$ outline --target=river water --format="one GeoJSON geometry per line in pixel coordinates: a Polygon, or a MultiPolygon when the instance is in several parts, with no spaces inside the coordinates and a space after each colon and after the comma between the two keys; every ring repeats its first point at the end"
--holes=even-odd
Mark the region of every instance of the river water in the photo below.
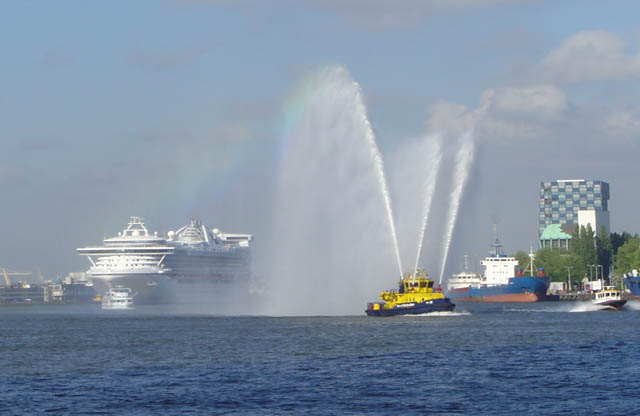
{"type": "Polygon", "coordinates": [[[621,312],[594,312],[586,303],[545,302],[536,304],[459,304],[455,313],[414,317],[371,318],[364,316],[324,317],[222,317],[151,306],[129,311],[103,311],[93,306],[17,306],[0,308],[1,351],[0,414],[289,414],[604,414],[640,414],[640,305],[632,302],[621,312]]]}

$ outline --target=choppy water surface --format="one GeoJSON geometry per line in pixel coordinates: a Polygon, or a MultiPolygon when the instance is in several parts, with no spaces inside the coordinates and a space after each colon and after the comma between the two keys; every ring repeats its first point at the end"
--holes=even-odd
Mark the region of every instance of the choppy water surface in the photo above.
{"type": "Polygon", "coordinates": [[[0,414],[34,414],[48,412],[64,414],[380,414],[566,414],[640,414],[639,310],[634,303],[623,312],[593,312],[575,303],[548,303],[532,304],[468,304],[449,315],[386,318],[348,317],[223,317],[180,314],[157,307],[118,312],[75,306],[0,307],[1,349],[0,414]]]}

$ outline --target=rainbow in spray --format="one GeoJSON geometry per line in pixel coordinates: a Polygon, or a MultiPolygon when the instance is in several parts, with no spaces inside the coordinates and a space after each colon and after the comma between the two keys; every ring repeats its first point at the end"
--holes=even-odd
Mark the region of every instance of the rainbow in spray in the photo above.
{"type": "Polygon", "coordinates": [[[286,103],[281,147],[274,221],[274,257],[286,252],[275,261],[270,275],[274,282],[273,295],[279,297],[273,303],[277,314],[354,313],[357,300],[365,301],[378,281],[388,280],[390,264],[397,263],[399,275],[401,270],[395,227],[382,159],[367,114],[360,87],[342,66],[323,67],[306,78],[286,103]],[[327,293],[330,299],[318,298],[317,293],[327,293]]]}

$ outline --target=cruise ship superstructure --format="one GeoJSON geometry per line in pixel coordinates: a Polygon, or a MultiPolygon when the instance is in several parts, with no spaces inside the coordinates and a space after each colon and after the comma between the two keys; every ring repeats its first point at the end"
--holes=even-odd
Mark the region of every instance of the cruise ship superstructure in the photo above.
{"type": "Polygon", "coordinates": [[[127,227],[115,237],[105,239],[102,246],[79,247],[76,252],[87,257],[92,265],[86,274],[104,291],[113,286],[118,285],[130,288],[136,293],[136,300],[152,301],[165,298],[167,285],[171,283],[198,283],[217,284],[246,283],[250,275],[250,247],[253,237],[248,234],[232,234],[224,233],[217,229],[209,229],[196,220],[192,220],[186,225],[176,231],[169,231],[165,237],[148,231],[141,217],[131,217],[127,227]]]}

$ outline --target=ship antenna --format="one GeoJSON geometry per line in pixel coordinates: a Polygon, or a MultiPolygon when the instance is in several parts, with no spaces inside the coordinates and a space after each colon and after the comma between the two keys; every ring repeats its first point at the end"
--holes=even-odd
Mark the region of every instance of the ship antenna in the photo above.
{"type": "Polygon", "coordinates": [[[497,225],[495,222],[493,225],[493,231],[495,239],[495,242],[492,247],[495,249],[495,257],[499,257],[500,255],[500,247],[502,247],[502,246],[499,242],[497,231],[497,225]]]}
{"type": "Polygon", "coordinates": [[[530,261],[530,270],[531,276],[534,276],[534,260],[535,256],[533,252],[532,245],[530,245],[530,251],[529,255],[530,261]]]}

